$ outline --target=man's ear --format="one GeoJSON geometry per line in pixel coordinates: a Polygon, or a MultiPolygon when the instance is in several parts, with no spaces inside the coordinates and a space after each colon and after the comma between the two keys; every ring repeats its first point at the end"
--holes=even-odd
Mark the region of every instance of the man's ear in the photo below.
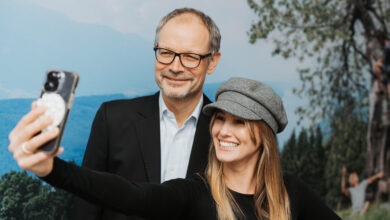
{"type": "Polygon", "coordinates": [[[215,70],[219,61],[220,57],[221,57],[221,53],[219,52],[215,53],[210,59],[209,64],[207,70],[207,74],[212,74],[215,70]]]}

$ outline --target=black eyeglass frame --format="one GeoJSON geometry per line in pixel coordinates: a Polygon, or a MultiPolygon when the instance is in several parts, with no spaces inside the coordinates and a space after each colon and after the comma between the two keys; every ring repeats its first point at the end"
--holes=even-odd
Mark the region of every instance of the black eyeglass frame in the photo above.
{"type": "Polygon", "coordinates": [[[177,55],[178,56],[181,64],[184,67],[192,69],[193,68],[197,68],[200,64],[202,60],[203,59],[207,57],[211,56],[211,53],[210,53],[203,55],[195,53],[190,52],[180,53],[175,52],[171,50],[165,48],[155,47],[153,49],[155,52],[155,57],[157,61],[163,64],[168,65],[172,63],[175,59],[177,55]],[[189,67],[183,64],[182,60],[181,59],[181,55],[184,54],[191,54],[196,55],[200,57],[198,64],[194,67],[189,67]],[[166,50],[173,53],[174,55],[172,61],[168,63],[162,62],[158,59],[157,50],[161,50],[160,49],[166,50]]]}

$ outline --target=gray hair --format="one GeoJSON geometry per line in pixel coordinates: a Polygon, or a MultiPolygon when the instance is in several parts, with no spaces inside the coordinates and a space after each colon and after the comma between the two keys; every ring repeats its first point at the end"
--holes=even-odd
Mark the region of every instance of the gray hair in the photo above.
{"type": "Polygon", "coordinates": [[[183,14],[190,13],[197,15],[202,21],[206,27],[208,29],[210,38],[209,47],[209,52],[213,55],[219,51],[221,38],[220,32],[217,26],[214,22],[209,16],[198,10],[191,8],[179,8],[181,9],[176,9],[171,12],[162,18],[159,23],[156,29],[155,43],[154,41],[155,46],[159,44],[158,43],[159,34],[162,28],[167,22],[173,18],[183,14]]]}

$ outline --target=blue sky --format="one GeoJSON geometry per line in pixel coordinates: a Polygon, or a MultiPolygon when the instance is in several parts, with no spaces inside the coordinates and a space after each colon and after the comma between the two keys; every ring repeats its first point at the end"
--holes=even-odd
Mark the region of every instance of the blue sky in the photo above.
{"type": "Polygon", "coordinates": [[[297,118],[294,113],[295,107],[305,102],[292,94],[292,88],[301,86],[296,69],[301,64],[296,61],[271,56],[273,45],[271,41],[260,41],[253,45],[249,44],[247,33],[251,24],[257,19],[245,1],[227,0],[168,0],[164,1],[154,0],[54,0],[9,0],[0,2],[0,99],[34,97],[38,95],[44,72],[49,68],[56,67],[76,71],[81,75],[77,96],[122,93],[130,95],[150,92],[158,89],[154,81],[154,57],[152,49],[156,24],[163,16],[175,8],[192,7],[203,11],[212,17],[219,27],[222,35],[221,51],[222,56],[216,71],[206,79],[206,83],[226,81],[231,76],[240,76],[258,80],[266,83],[277,90],[282,97],[286,108],[290,123],[284,134],[289,135],[296,122],[297,118]]]}

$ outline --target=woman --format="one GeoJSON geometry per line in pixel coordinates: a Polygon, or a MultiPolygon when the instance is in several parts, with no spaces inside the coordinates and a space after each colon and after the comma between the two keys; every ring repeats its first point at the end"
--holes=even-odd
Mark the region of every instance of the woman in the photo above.
{"type": "MultiPolygon", "coordinates": [[[[176,179],[159,184],[133,183],[115,175],[81,168],[63,161],[55,157],[35,150],[41,145],[57,135],[57,130],[45,132],[29,140],[35,134],[48,124],[43,123],[39,126],[34,122],[45,110],[34,107],[32,111],[26,115],[10,134],[11,143],[9,148],[21,168],[31,171],[52,185],[63,188],[88,200],[124,213],[154,219],[264,219],[279,220],[312,219],[339,219],[336,214],[323,204],[316,196],[294,177],[288,176],[283,177],[281,170],[275,134],[282,131],[287,123],[287,117],[280,97],[269,87],[257,81],[240,78],[232,78],[220,86],[216,95],[216,102],[205,106],[203,110],[206,114],[213,115],[210,125],[212,139],[209,156],[209,164],[204,174],[196,175],[188,179],[176,179]],[[28,141],[29,150],[25,146],[20,140],[28,141]]],[[[64,150],[61,147],[57,155],[64,150]]]]}

